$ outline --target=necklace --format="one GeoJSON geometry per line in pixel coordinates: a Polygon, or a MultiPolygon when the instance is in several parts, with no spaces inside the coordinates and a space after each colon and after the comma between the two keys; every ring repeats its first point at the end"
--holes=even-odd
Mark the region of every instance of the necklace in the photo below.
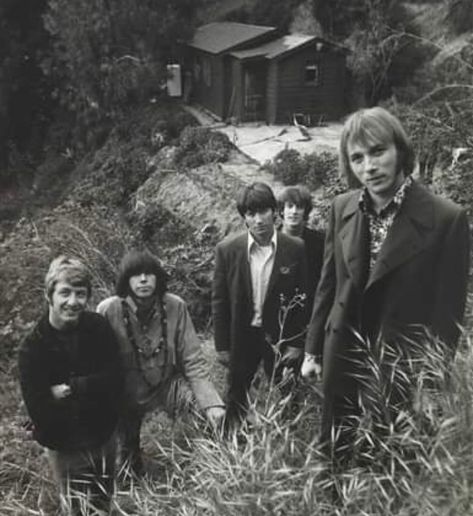
{"type": "Polygon", "coordinates": [[[159,296],[149,320],[152,320],[158,308],[160,313],[161,327],[161,335],[157,346],[152,349],[144,349],[138,345],[134,331],[131,322],[129,308],[128,304],[125,299],[122,299],[122,309],[126,332],[129,341],[133,349],[137,365],[140,369],[144,379],[150,386],[155,386],[155,383],[149,381],[146,374],[146,368],[143,367],[143,360],[149,359],[158,354],[162,351],[164,355],[163,358],[163,363],[166,364],[167,358],[167,319],[165,306],[163,296],[159,296]]]}

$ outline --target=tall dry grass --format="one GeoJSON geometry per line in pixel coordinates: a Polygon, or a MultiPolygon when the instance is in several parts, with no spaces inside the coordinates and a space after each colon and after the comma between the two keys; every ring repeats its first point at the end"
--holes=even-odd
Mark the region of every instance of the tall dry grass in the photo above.
{"type": "MultiPolygon", "coordinates": [[[[154,415],[145,423],[143,440],[147,472],[143,479],[118,483],[114,514],[147,516],[156,515],[312,515],[384,515],[467,516],[473,513],[473,449],[472,426],[473,386],[473,352],[469,337],[465,334],[462,347],[451,365],[446,365],[443,348],[434,340],[425,335],[417,344],[425,352],[402,366],[415,373],[402,387],[410,390],[414,400],[414,410],[398,410],[393,418],[385,402],[397,375],[386,374],[389,368],[381,367],[380,359],[386,361],[386,350],[371,350],[370,402],[360,419],[356,436],[355,457],[345,469],[335,473],[321,454],[317,440],[320,416],[320,399],[318,386],[304,383],[296,412],[289,406],[290,398],[283,398],[280,391],[258,377],[258,389],[253,392],[249,418],[251,422],[225,439],[205,426],[205,422],[191,419],[173,422],[162,415],[154,415]]],[[[5,375],[0,383],[3,412],[0,440],[4,445],[0,455],[1,515],[53,514],[57,507],[54,488],[42,450],[20,430],[21,414],[17,407],[19,397],[14,381],[5,375]]],[[[223,378],[208,342],[204,349],[213,362],[214,377],[223,378]]]]}

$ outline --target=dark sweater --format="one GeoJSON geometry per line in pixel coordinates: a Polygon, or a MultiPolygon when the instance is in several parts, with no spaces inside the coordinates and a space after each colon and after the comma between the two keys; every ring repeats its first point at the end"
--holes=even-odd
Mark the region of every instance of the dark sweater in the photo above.
{"type": "Polygon", "coordinates": [[[94,448],[103,444],[109,439],[117,424],[122,384],[122,377],[117,344],[113,333],[107,321],[101,315],[85,311],[81,316],[78,326],[71,331],[58,331],[50,325],[47,314],[43,317],[21,345],[19,356],[19,368],[22,393],[28,412],[34,426],[34,437],[41,444],[49,448],[62,451],[74,451],[94,448]],[[50,386],[65,383],[71,386],[72,395],[60,400],[53,399],[50,386]]]}

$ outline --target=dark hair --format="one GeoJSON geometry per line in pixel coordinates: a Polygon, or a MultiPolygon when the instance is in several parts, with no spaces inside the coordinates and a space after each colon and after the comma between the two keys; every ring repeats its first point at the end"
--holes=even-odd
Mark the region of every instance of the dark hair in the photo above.
{"type": "Polygon", "coordinates": [[[309,213],[312,209],[312,198],[310,192],[307,187],[300,185],[295,185],[287,187],[279,194],[278,199],[278,209],[281,216],[283,218],[283,214],[285,203],[291,203],[295,205],[304,209],[304,220],[308,220],[309,213]]]}
{"type": "Polygon", "coordinates": [[[351,142],[361,142],[363,145],[370,141],[393,143],[397,151],[398,164],[397,162],[398,173],[403,171],[406,176],[413,172],[415,160],[415,155],[413,147],[399,119],[382,107],[376,106],[376,107],[361,109],[351,114],[346,121],[344,125],[340,141],[339,156],[340,174],[345,177],[350,187],[359,187],[360,183],[352,171],[349,160],[347,145],[351,142]]]}
{"type": "Polygon", "coordinates": [[[51,300],[57,282],[62,281],[66,281],[72,285],[78,287],[86,287],[88,297],[90,297],[91,291],[91,279],[89,271],[83,262],[76,258],[63,255],[60,255],[51,262],[45,278],[45,294],[48,300],[51,300]]]}
{"type": "Polygon", "coordinates": [[[277,205],[276,199],[272,190],[266,183],[260,182],[256,182],[244,187],[240,191],[237,200],[237,208],[239,213],[243,218],[248,211],[256,212],[265,210],[269,208],[275,213],[277,205]]]}
{"type": "Polygon", "coordinates": [[[131,276],[137,275],[142,273],[153,274],[156,276],[156,292],[161,298],[167,290],[167,275],[162,266],[158,258],[148,250],[138,251],[140,250],[132,250],[123,257],[120,264],[116,285],[116,294],[121,297],[125,297],[130,294],[129,280],[131,276]]]}

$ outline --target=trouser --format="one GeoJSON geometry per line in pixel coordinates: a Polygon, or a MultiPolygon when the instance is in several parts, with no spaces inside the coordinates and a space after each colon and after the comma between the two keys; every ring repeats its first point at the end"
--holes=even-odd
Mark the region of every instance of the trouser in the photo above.
{"type": "Polygon", "coordinates": [[[63,515],[86,516],[105,515],[109,514],[111,500],[114,492],[115,470],[117,444],[116,433],[103,445],[94,449],[71,452],[48,450],[50,463],[55,477],[59,485],[61,510],[63,515]]]}
{"type": "Polygon", "coordinates": [[[138,475],[143,472],[143,466],[141,454],[141,441],[140,437],[142,424],[146,414],[156,409],[161,409],[166,411],[170,417],[174,419],[183,413],[195,412],[195,398],[187,381],[180,375],[174,375],[172,378],[161,385],[157,386],[156,391],[149,401],[143,404],[131,403],[125,408],[120,419],[118,429],[121,451],[121,460],[122,466],[130,467],[133,472],[138,475]]]}
{"type": "Polygon", "coordinates": [[[228,385],[227,404],[227,424],[233,425],[245,417],[248,407],[248,392],[259,365],[262,361],[265,374],[272,384],[279,387],[284,396],[294,389],[295,380],[300,364],[292,364],[293,382],[282,382],[285,365],[279,362],[277,357],[270,344],[266,341],[263,328],[252,328],[246,330],[244,342],[240,350],[235,352],[230,365],[228,385]]]}

